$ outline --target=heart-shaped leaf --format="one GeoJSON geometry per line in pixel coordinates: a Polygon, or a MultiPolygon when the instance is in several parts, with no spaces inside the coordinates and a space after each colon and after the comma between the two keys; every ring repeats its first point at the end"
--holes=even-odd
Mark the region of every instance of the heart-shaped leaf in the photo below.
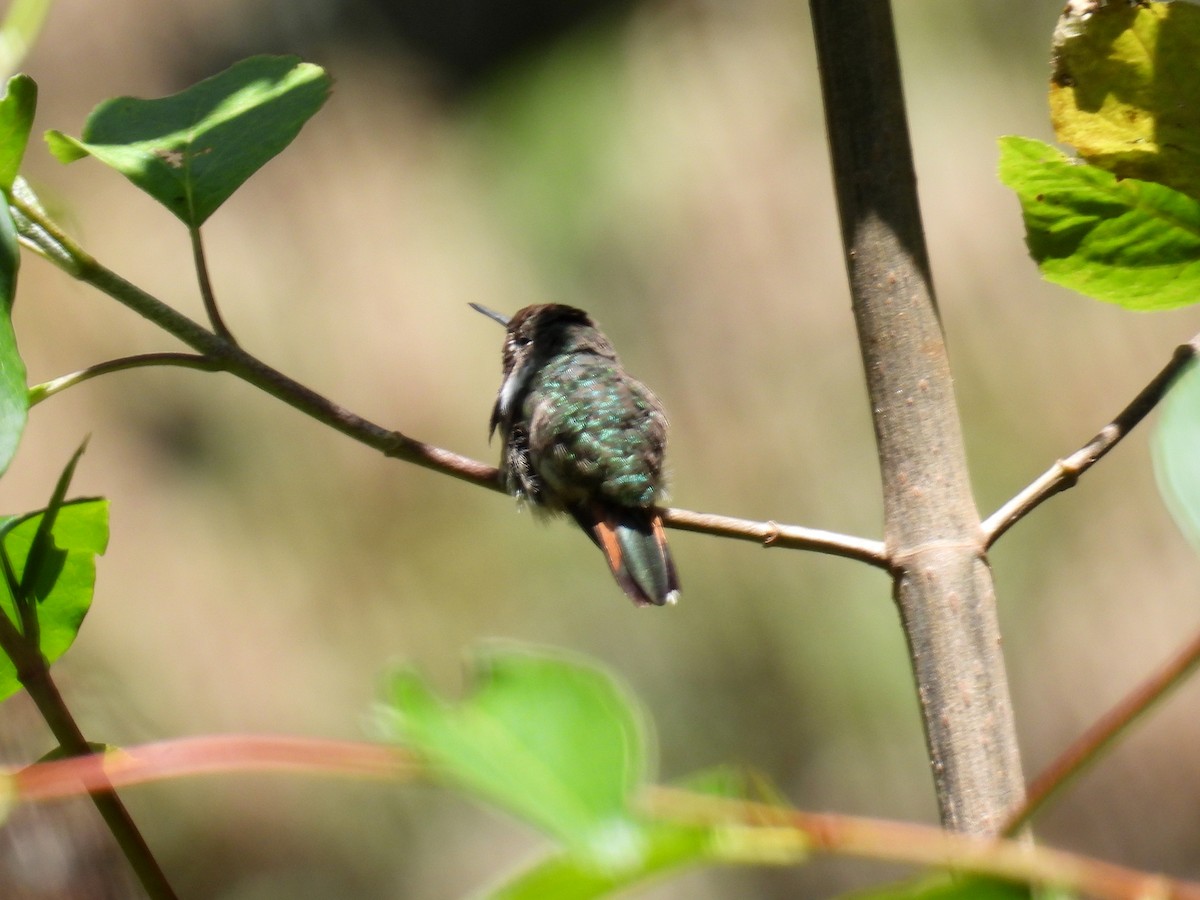
{"type": "Polygon", "coordinates": [[[117,170],[165,206],[190,227],[199,227],[240,185],[292,141],[306,121],[319,110],[329,94],[331,81],[321,68],[292,57],[259,56],[246,59],[180,93],[161,99],[118,98],[99,104],[90,115],[79,140],[51,130],[46,137],[52,152],[65,163],[89,154],[117,170]]]}

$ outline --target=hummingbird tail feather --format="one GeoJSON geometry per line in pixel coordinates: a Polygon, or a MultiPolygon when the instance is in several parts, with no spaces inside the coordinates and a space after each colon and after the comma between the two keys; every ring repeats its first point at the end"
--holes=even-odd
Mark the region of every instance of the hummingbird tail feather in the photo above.
{"type": "Polygon", "coordinates": [[[674,604],[679,598],[679,582],[669,550],[660,514],[656,511],[645,513],[626,510],[601,510],[589,521],[582,516],[575,516],[602,551],[617,583],[635,604],[640,606],[674,604]]]}

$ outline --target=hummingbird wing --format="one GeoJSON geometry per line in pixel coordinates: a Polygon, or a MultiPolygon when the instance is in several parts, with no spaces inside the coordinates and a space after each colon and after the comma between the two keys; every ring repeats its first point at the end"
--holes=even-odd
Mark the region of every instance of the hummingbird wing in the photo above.
{"type": "Polygon", "coordinates": [[[612,360],[585,354],[564,360],[546,371],[539,380],[537,397],[529,410],[529,448],[531,463],[547,486],[550,504],[560,509],[587,506],[597,502],[614,507],[650,509],[661,497],[667,424],[660,402],[643,384],[614,368],[612,360]]]}

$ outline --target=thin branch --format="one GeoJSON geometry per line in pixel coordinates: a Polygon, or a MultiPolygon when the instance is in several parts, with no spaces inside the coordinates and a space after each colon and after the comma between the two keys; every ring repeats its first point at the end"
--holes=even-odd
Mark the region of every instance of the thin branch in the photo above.
{"type": "MultiPolygon", "coordinates": [[[[984,876],[1058,888],[1105,900],[1169,900],[1200,900],[1200,884],[1153,875],[1066,852],[1009,841],[946,832],[927,826],[835,814],[807,813],[785,807],[691,793],[676,789],[653,786],[644,790],[642,807],[655,817],[683,823],[719,826],[740,823],[750,827],[782,829],[797,832],[796,849],[970,872],[984,876]]],[[[738,840],[753,850],[751,835],[738,840]]]]}
{"type": "Polygon", "coordinates": [[[212,287],[205,255],[200,228],[195,225],[188,228],[192,248],[194,263],[203,304],[214,332],[232,344],[238,344],[221,315],[212,287]]]}
{"type": "Polygon", "coordinates": [[[998,538],[1021,519],[1051,497],[1074,486],[1079,478],[1137,426],[1164,397],[1174,380],[1200,351],[1200,333],[1188,342],[1178,347],[1169,362],[1115,418],[1083,446],[1065,459],[1061,459],[984,521],[982,527],[986,547],[990,548],[998,538]]]}
{"type": "MultiPolygon", "coordinates": [[[[929,826],[833,814],[816,814],[779,806],[649,785],[643,788],[636,804],[655,819],[712,828],[718,836],[737,825],[745,828],[734,840],[714,841],[714,849],[727,863],[804,861],[807,851],[935,867],[1034,884],[1057,886],[1106,900],[1130,900],[1150,897],[1200,900],[1200,885],[1167,878],[1044,847],[948,833],[929,826]]],[[[249,771],[330,774],[362,778],[408,779],[429,774],[420,761],[402,748],[367,743],[281,736],[231,735],[176,739],[77,758],[41,763],[8,773],[17,798],[23,801],[43,801],[70,796],[105,785],[130,786],[181,777],[249,771]]]]}
{"type": "Polygon", "coordinates": [[[773,521],[760,522],[714,514],[699,513],[684,509],[672,508],[662,510],[665,525],[681,530],[757,542],[766,547],[778,547],[807,550],[858,560],[885,569],[891,567],[884,542],[799,526],[781,525],[773,521]]]}
{"type": "Polygon", "coordinates": [[[1154,673],[1138,685],[1071,744],[1036,778],[1028,789],[1026,801],[1005,824],[1002,834],[1011,835],[1023,828],[1050,798],[1100,757],[1109,746],[1142,715],[1193,672],[1200,661],[1200,632],[1186,645],[1154,673]]]}
{"type": "MultiPolygon", "coordinates": [[[[20,236],[25,245],[76,278],[89,283],[161,327],[200,354],[155,354],[112,361],[63,378],[77,380],[132,365],[174,364],[224,371],[237,376],[304,413],[367,446],[386,454],[497,491],[505,491],[497,468],[386,429],[343,408],[269,366],[220,335],[211,332],[103,266],[64,233],[35,206],[19,198],[12,203],[20,229],[20,236]]],[[[889,564],[883,542],[813,529],[694,512],[683,509],[665,509],[664,520],[668,526],[689,531],[760,542],[764,545],[810,550],[862,561],[886,569],[889,564]]],[[[38,387],[58,390],[56,381],[38,387]]]]}
{"type": "Polygon", "coordinates": [[[152,366],[174,366],[207,371],[219,371],[221,367],[207,357],[201,355],[173,352],[161,352],[129,356],[106,361],[34,386],[29,388],[29,403],[31,407],[66,389],[98,376],[136,368],[152,366]]]}

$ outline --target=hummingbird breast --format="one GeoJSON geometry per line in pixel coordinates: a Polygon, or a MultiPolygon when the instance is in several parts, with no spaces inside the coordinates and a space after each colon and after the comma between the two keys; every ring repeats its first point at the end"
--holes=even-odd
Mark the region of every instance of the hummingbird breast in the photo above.
{"type": "Polygon", "coordinates": [[[570,509],[597,503],[607,506],[645,508],[654,507],[661,493],[667,422],[659,400],[643,384],[625,374],[614,358],[590,353],[571,353],[552,357],[532,376],[523,404],[524,434],[515,429],[510,439],[509,467],[519,486],[522,474],[536,477],[536,491],[529,499],[553,509],[570,509]]]}

